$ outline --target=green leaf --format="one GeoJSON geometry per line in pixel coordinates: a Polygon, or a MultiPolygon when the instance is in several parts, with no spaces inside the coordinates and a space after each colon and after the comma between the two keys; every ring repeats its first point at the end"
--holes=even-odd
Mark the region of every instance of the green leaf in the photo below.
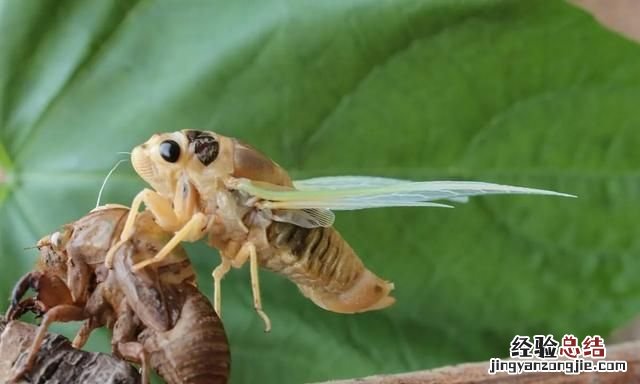
{"type": "Polygon", "coordinates": [[[11,162],[7,153],[0,140],[0,203],[1,205],[8,193],[10,186],[13,182],[13,178],[12,167],[11,162]]]}
{"type": "MultiPolygon", "coordinates": [[[[639,310],[640,245],[635,228],[640,183],[637,168],[640,163],[637,102],[640,98],[640,48],[597,25],[589,16],[561,2],[482,1],[262,1],[3,1],[0,5],[0,169],[11,171],[13,181],[0,187],[9,193],[0,204],[0,294],[7,297],[12,284],[34,264],[35,251],[22,249],[63,224],[79,218],[93,208],[102,179],[118,158],[154,133],[189,128],[212,130],[244,140],[274,158],[297,178],[326,175],[366,174],[417,179],[471,179],[551,189],[579,195],[578,200],[525,196],[480,197],[454,210],[420,209],[384,209],[338,214],[336,226],[372,271],[396,283],[397,304],[387,310],[355,315],[336,315],[312,305],[286,278],[262,271],[263,306],[273,321],[272,334],[264,334],[259,317],[253,312],[247,268],[229,274],[223,283],[224,322],[231,341],[234,383],[315,381],[428,368],[444,364],[508,355],[508,343],[515,334],[605,334],[639,310]]],[[[128,204],[144,184],[125,166],[109,182],[102,202],[128,204]]],[[[203,291],[212,295],[210,272],[219,260],[215,251],[202,244],[188,245],[203,291]]],[[[109,350],[104,337],[90,345],[94,349],[109,350]]]]}

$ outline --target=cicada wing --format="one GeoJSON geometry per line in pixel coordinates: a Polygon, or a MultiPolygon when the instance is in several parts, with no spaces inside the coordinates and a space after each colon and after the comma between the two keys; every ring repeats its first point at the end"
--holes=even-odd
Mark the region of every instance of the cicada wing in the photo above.
{"type": "Polygon", "coordinates": [[[333,212],[327,209],[315,208],[306,208],[302,209],[286,209],[268,210],[267,216],[275,221],[282,222],[291,223],[304,228],[331,227],[335,220],[335,216],[333,212]]]}
{"type": "MultiPolygon", "coordinates": [[[[359,176],[330,176],[328,177],[320,177],[293,181],[295,188],[299,190],[357,188],[377,188],[409,181],[401,179],[381,177],[359,176]]],[[[461,196],[459,197],[450,197],[444,199],[457,203],[468,203],[468,196],[461,196]]]]}
{"type": "Polygon", "coordinates": [[[319,177],[300,180],[295,180],[293,183],[295,188],[299,190],[330,189],[359,188],[374,188],[387,186],[402,182],[407,182],[407,180],[393,178],[362,176],[329,176],[325,177],[319,177]]]}
{"type": "Polygon", "coordinates": [[[530,194],[572,197],[572,195],[546,190],[481,182],[461,181],[437,181],[419,182],[406,180],[359,176],[345,176],[310,179],[294,183],[299,189],[287,189],[261,182],[255,182],[245,179],[238,179],[237,184],[238,189],[264,200],[260,205],[265,208],[278,209],[291,209],[320,208],[336,210],[348,210],[383,207],[412,206],[425,206],[448,207],[448,205],[431,202],[440,199],[459,200],[474,196],[494,194],[530,194]]]}

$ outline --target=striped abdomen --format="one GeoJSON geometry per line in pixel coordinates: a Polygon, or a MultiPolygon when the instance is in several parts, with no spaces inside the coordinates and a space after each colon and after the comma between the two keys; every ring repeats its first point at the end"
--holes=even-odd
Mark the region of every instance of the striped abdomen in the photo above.
{"type": "Polygon", "coordinates": [[[331,311],[342,313],[351,313],[379,309],[389,306],[396,300],[388,294],[393,288],[393,284],[379,278],[365,267],[360,259],[349,245],[333,227],[304,228],[288,223],[272,222],[266,230],[267,239],[271,247],[268,253],[261,255],[261,264],[266,268],[285,275],[298,285],[302,293],[321,307],[331,311]]]}
{"type": "Polygon", "coordinates": [[[150,329],[146,329],[140,334],[139,339],[150,356],[151,365],[168,384],[200,384],[227,383],[230,372],[230,357],[229,346],[223,326],[208,300],[194,287],[189,284],[182,284],[181,291],[185,296],[185,300],[180,317],[173,329],[165,332],[156,332],[150,329]]]}

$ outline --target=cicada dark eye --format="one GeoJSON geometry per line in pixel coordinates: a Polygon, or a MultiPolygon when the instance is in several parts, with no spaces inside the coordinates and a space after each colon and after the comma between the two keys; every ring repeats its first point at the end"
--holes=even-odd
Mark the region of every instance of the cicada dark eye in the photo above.
{"type": "Polygon", "coordinates": [[[180,152],[181,150],[179,144],[172,140],[166,140],[160,144],[159,150],[162,158],[168,162],[173,163],[177,162],[180,156],[180,152]]]}
{"type": "Polygon", "coordinates": [[[50,237],[50,244],[53,248],[54,250],[59,251],[62,243],[61,235],[60,232],[54,232],[50,237]]]}

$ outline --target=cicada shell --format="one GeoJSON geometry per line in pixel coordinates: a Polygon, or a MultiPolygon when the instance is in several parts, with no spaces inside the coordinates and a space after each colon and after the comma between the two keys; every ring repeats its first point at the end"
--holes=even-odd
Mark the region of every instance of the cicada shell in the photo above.
{"type": "Polygon", "coordinates": [[[230,365],[229,345],[221,322],[207,298],[196,289],[193,270],[181,246],[174,247],[168,259],[133,273],[133,264],[152,257],[172,236],[164,231],[146,213],[137,217],[134,235],[115,252],[112,271],[104,267],[104,256],[120,234],[128,209],[120,207],[103,207],[41,240],[38,245],[41,256],[36,270],[25,275],[14,288],[8,318],[15,318],[27,311],[32,311],[44,317],[33,343],[27,360],[16,373],[16,379],[29,371],[49,324],[58,321],[85,321],[74,341],[74,346],[79,348],[83,346],[93,329],[103,326],[113,329],[112,346],[115,354],[129,361],[143,365],[143,381],[148,382],[150,368],[155,369],[168,384],[226,383],[229,377],[230,365]],[[20,300],[30,287],[36,291],[36,297],[20,300]],[[76,300],[71,296],[73,290],[81,300],[76,300]],[[81,283],[69,279],[72,275],[79,279],[81,283]]]}

